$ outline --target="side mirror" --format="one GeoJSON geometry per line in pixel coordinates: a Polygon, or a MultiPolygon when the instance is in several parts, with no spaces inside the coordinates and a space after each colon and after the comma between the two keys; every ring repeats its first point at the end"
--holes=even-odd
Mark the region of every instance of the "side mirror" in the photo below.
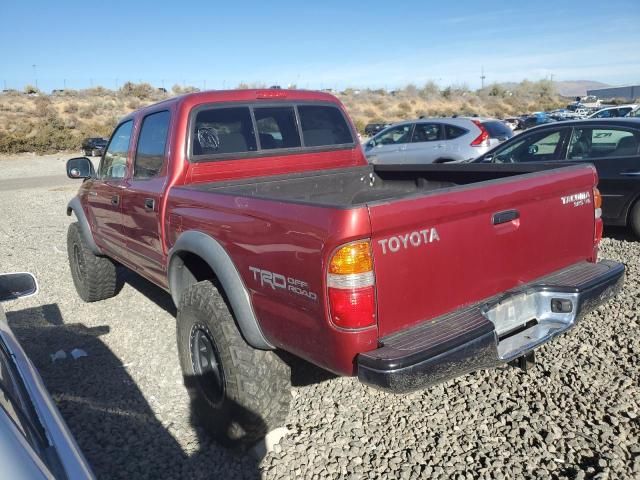
{"type": "Polygon", "coordinates": [[[485,155],[482,161],[484,163],[491,163],[493,160],[493,155],[485,155]]]}
{"type": "Polygon", "coordinates": [[[538,146],[535,144],[533,144],[528,147],[528,154],[533,155],[537,153],[538,151],[538,146]]]}
{"type": "Polygon", "coordinates": [[[0,301],[7,301],[36,294],[38,290],[37,282],[34,276],[30,273],[7,273],[5,274],[0,274],[0,301]]]}
{"type": "Polygon", "coordinates": [[[76,157],[68,160],[66,166],[67,176],[72,179],[85,179],[93,177],[95,175],[95,171],[92,162],[86,157],[76,157]]]}

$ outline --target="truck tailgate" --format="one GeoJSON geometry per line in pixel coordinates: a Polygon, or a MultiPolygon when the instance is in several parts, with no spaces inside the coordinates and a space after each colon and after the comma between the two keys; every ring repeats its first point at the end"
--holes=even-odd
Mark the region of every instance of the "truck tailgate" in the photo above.
{"type": "Polygon", "coordinates": [[[502,292],[593,256],[594,250],[594,223],[593,190],[596,180],[595,170],[587,165],[565,168],[456,187],[398,201],[369,204],[377,295],[379,336],[384,336],[502,292]]]}

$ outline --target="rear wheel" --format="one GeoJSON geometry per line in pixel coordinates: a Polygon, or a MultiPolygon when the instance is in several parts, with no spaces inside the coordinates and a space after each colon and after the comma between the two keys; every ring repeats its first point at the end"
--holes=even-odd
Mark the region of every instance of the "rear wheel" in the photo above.
{"type": "Polygon", "coordinates": [[[67,240],[68,257],[74,284],[79,296],[86,302],[93,302],[113,297],[117,292],[117,272],[116,265],[110,258],[97,256],[90,250],[83,237],[77,222],[69,225],[67,240]]]}
{"type": "Polygon", "coordinates": [[[629,217],[629,225],[634,234],[638,238],[640,238],[640,199],[634,205],[631,210],[629,217]]]}
{"type": "Polygon", "coordinates": [[[265,436],[267,432],[284,424],[290,403],[290,369],[274,352],[254,349],[245,342],[240,333],[230,310],[221,294],[210,281],[202,281],[188,288],[182,297],[177,316],[177,337],[179,356],[185,384],[191,398],[194,412],[210,434],[222,444],[233,447],[245,447],[265,436]]]}

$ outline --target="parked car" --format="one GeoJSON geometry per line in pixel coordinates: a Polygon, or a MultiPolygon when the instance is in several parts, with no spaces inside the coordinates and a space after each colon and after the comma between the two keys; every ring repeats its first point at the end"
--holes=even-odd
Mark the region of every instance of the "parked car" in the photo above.
{"type": "Polygon", "coordinates": [[[590,163],[596,167],[599,178],[598,187],[603,195],[602,217],[606,225],[628,226],[640,238],[640,118],[624,118],[622,119],[594,119],[571,121],[541,126],[526,132],[479,157],[476,161],[496,163],[543,162],[552,162],[556,164],[590,163]]]}
{"type": "Polygon", "coordinates": [[[385,123],[370,123],[365,126],[364,132],[366,137],[371,137],[375,135],[382,130],[390,125],[391,124],[385,123]]]}
{"type": "MultiPolygon", "coordinates": [[[[9,326],[4,310],[0,307],[0,457],[2,461],[2,478],[11,479],[89,479],[94,478],[89,466],[45,387],[43,382],[36,369],[25,353],[9,326]]],[[[27,273],[0,274],[0,301],[6,301],[33,295],[37,292],[37,284],[34,277],[27,273]]]]}
{"type": "Polygon", "coordinates": [[[522,118],[520,117],[508,117],[503,120],[512,130],[513,131],[517,130],[524,129],[524,122],[522,118]]]}
{"type": "Polygon", "coordinates": [[[629,112],[626,116],[627,117],[633,118],[640,117],[640,107],[636,107],[635,109],[629,112]]]}
{"type": "Polygon", "coordinates": [[[513,136],[513,132],[503,122],[493,119],[456,117],[458,118],[425,118],[397,123],[380,132],[363,145],[369,163],[376,164],[441,163],[466,160],[477,157],[502,141],[513,136]]]}
{"type": "MultiPolygon", "coordinates": [[[[179,358],[195,414],[214,436],[226,444],[249,443],[285,421],[290,399],[291,371],[277,350],[287,351],[336,374],[358,377],[364,383],[396,393],[423,388],[479,368],[488,368],[530,355],[535,348],[573,327],[585,312],[609,298],[622,284],[624,265],[596,260],[601,228],[594,168],[586,165],[567,168],[478,165],[368,165],[343,105],[334,96],[319,92],[288,90],[238,90],[194,93],[173,98],[127,115],[116,127],[96,173],[87,157],[68,160],[67,175],[84,180],[66,212],[78,218],[68,229],[68,252],[74,286],[83,301],[99,301],[116,295],[116,265],[125,265],[169,292],[177,308],[177,339],[179,358]]],[[[448,129],[477,143],[488,143],[489,131],[469,120],[439,121],[409,122],[412,135],[440,135],[448,129]]]]}
{"type": "Polygon", "coordinates": [[[101,156],[103,153],[107,143],[106,139],[98,137],[92,137],[84,140],[82,144],[82,150],[85,155],[90,156],[101,156]]]}
{"type": "Polygon", "coordinates": [[[638,108],[638,104],[631,104],[629,105],[621,105],[612,107],[604,108],[595,112],[591,114],[586,118],[614,118],[625,117],[631,112],[638,108]]]}
{"type": "Polygon", "coordinates": [[[537,112],[524,118],[524,128],[525,130],[539,125],[556,122],[557,121],[544,112],[537,112]]]}

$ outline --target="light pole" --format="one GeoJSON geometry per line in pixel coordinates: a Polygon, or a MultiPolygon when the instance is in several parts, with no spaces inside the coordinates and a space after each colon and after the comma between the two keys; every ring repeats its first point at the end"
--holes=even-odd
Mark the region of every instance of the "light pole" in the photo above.
{"type": "Polygon", "coordinates": [[[36,89],[38,88],[37,71],[37,66],[38,65],[34,64],[31,66],[33,67],[34,75],[35,85],[36,89]]]}

